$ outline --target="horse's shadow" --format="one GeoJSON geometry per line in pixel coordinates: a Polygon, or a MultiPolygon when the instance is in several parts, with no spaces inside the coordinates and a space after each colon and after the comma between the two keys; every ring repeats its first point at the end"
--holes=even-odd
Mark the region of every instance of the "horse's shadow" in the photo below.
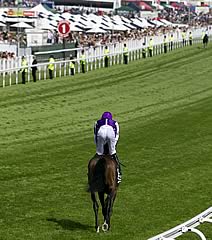
{"type": "Polygon", "coordinates": [[[47,221],[56,223],[65,230],[73,231],[78,230],[90,230],[91,232],[92,226],[88,226],[90,225],[83,224],[79,222],[70,220],[71,219],[61,219],[51,218],[47,218],[47,221]]]}

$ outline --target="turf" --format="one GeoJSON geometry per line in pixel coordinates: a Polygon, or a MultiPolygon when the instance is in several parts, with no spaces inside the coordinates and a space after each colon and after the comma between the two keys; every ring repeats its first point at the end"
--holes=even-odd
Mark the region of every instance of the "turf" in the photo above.
{"type": "MultiPolygon", "coordinates": [[[[212,45],[205,49],[197,45],[186,49],[180,49],[168,54],[133,62],[128,65],[120,65],[75,76],[8,87],[0,90],[0,118],[1,122],[0,137],[0,203],[0,239],[11,240],[26,240],[105,239],[140,239],[144,240],[192,218],[212,205],[212,75],[211,71],[212,59],[212,45]],[[106,234],[96,234],[94,230],[94,215],[89,194],[85,191],[87,179],[87,163],[96,151],[93,141],[93,124],[105,110],[112,112],[120,124],[121,134],[118,149],[121,160],[127,167],[123,169],[123,178],[114,207],[111,231],[106,234]]],[[[198,228],[203,229],[207,238],[212,239],[212,226],[206,223],[198,228]]],[[[198,237],[190,233],[178,238],[194,240],[198,237]]]]}

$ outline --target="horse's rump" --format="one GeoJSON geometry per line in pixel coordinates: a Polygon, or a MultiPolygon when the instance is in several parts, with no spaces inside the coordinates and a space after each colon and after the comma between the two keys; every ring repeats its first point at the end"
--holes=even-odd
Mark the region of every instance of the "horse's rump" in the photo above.
{"type": "Polygon", "coordinates": [[[92,159],[89,163],[88,175],[89,183],[89,190],[92,192],[106,192],[111,189],[115,189],[116,185],[116,164],[114,160],[109,156],[105,155],[98,159],[92,159]]]}
{"type": "Polygon", "coordinates": [[[106,160],[105,175],[105,182],[109,189],[110,190],[115,189],[117,186],[117,163],[111,158],[113,157],[107,156],[106,155],[105,162],[106,160]]]}

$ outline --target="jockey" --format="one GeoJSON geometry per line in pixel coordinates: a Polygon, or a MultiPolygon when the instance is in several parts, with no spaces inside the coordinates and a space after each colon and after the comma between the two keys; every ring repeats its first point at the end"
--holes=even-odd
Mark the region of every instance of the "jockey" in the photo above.
{"type": "Polygon", "coordinates": [[[109,153],[116,162],[118,167],[117,170],[117,182],[120,183],[121,181],[121,170],[120,163],[118,157],[116,153],[116,145],[118,141],[119,137],[119,123],[112,119],[112,114],[109,112],[104,112],[102,115],[101,119],[99,119],[96,123],[95,121],[94,130],[94,138],[96,146],[96,154],[99,155],[103,155],[104,153],[104,148],[106,144],[108,144],[109,152],[109,153]]]}

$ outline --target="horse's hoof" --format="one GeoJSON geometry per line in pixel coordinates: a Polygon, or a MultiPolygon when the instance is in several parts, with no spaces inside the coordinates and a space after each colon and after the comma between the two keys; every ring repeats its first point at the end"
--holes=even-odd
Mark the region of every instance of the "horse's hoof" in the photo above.
{"type": "Polygon", "coordinates": [[[105,222],[106,223],[102,224],[102,229],[104,232],[108,231],[109,227],[107,223],[105,222]]]}
{"type": "Polygon", "coordinates": [[[98,234],[100,229],[99,228],[99,225],[96,230],[96,231],[98,234]]]}

